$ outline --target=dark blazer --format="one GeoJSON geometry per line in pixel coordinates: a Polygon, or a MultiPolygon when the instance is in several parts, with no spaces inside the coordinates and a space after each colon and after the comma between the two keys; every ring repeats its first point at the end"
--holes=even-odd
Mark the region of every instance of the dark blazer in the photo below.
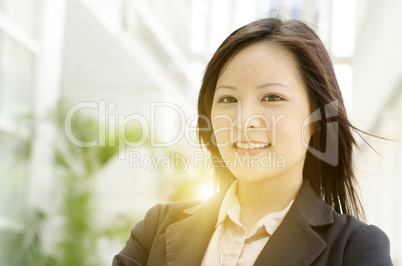
{"type": "MultiPolygon", "coordinates": [[[[265,246],[258,257],[254,265],[354,265],[392,265],[389,240],[385,233],[375,226],[366,224],[349,215],[339,215],[314,192],[308,181],[304,181],[302,186],[292,206],[282,222],[265,246]]],[[[180,265],[200,265],[216,224],[220,206],[224,196],[224,192],[217,194],[209,200],[203,203],[192,201],[178,202],[155,206],[149,210],[144,219],[134,227],[124,249],[114,257],[113,265],[180,265]]]]}

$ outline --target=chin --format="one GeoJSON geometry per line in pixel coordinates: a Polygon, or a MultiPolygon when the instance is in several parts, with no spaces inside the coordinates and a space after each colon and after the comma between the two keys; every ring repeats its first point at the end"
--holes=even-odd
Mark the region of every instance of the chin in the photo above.
{"type": "Polygon", "coordinates": [[[273,169],[252,168],[251,168],[245,168],[241,169],[230,169],[230,170],[235,177],[240,181],[247,182],[256,182],[268,180],[275,177],[279,175],[278,171],[276,171],[273,169]]]}

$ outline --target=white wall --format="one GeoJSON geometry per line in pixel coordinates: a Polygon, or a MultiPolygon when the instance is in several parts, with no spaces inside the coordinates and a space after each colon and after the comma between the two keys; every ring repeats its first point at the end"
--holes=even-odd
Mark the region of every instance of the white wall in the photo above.
{"type": "Polygon", "coordinates": [[[357,176],[362,188],[363,198],[366,209],[368,223],[376,224],[387,233],[391,241],[391,251],[395,265],[401,265],[402,233],[399,226],[402,222],[402,200],[400,191],[402,190],[402,168],[401,163],[402,147],[401,143],[402,127],[402,21],[399,11],[402,7],[402,2],[397,0],[377,1],[357,0],[357,25],[355,55],[353,59],[354,75],[352,119],[355,124],[360,128],[376,135],[398,141],[387,141],[370,137],[365,137],[380,154],[378,154],[370,148],[358,137],[357,138],[362,147],[355,152],[357,176]]]}

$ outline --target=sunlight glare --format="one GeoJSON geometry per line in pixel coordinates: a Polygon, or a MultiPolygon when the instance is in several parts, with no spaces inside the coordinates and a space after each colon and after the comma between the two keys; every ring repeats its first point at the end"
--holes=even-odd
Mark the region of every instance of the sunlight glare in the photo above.
{"type": "Polygon", "coordinates": [[[201,200],[206,200],[213,196],[214,194],[214,185],[210,183],[204,183],[206,184],[202,184],[198,189],[197,194],[197,198],[201,200]]]}

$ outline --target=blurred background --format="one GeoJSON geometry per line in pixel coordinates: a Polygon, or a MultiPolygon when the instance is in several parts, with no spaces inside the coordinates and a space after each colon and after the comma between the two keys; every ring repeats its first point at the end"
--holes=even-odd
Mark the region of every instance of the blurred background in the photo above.
{"type": "Polygon", "coordinates": [[[390,141],[364,136],[373,149],[357,136],[360,148],[355,151],[355,167],[368,222],[382,228],[390,237],[392,257],[395,265],[402,265],[402,144],[402,21],[400,13],[402,1],[396,0],[202,0],[0,0],[0,265],[109,265],[114,255],[120,251],[129,235],[130,228],[143,217],[147,209],[160,202],[190,199],[205,199],[214,193],[212,171],[204,161],[206,155],[196,146],[195,119],[198,92],[206,63],[226,36],[239,27],[256,19],[271,16],[302,19],[312,24],[330,52],[352,121],[358,128],[379,136],[398,141],[390,141]]]}

